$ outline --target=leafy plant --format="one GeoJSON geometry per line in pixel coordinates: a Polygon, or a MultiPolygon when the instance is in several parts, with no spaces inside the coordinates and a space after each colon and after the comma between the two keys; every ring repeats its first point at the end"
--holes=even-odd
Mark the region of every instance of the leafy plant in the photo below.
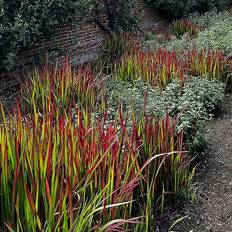
{"type": "Polygon", "coordinates": [[[196,40],[196,46],[199,48],[208,48],[214,50],[219,50],[230,56],[232,55],[232,48],[231,44],[232,44],[231,38],[232,28],[232,21],[230,17],[228,20],[224,20],[216,22],[211,26],[205,30],[201,32],[199,32],[199,34],[196,40]]]}
{"type": "Polygon", "coordinates": [[[120,32],[122,33],[112,33],[108,36],[104,42],[101,53],[99,55],[97,59],[93,64],[94,68],[96,71],[101,72],[111,73],[115,67],[114,67],[122,56],[130,53],[135,50],[139,47],[139,44],[135,40],[130,34],[125,32],[120,32]]]}
{"type": "Polygon", "coordinates": [[[97,81],[89,67],[80,67],[76,70],[71,67],[67,59],[66,61],[61,69],[57,67],[50,67],[46,66],[42,71],[36,70],[29,80],[22,85],[21,90],[21,103],[27,113],[34,110],[41,112],[42,114],[50,111],[58,107],[63,113],[69,111],[70,107],[74,107],[76,103],[81,108],[87,109],[91,109],[104,107],[105,101],[104,103],[103,94],[104,90],[101,81],[97,81]]]}
{"type": "Polygon", "coordinates": [[[151,2],[154,6],[154,7],[160,11],[170,19],[170,20],[174,18],[180,18],[186,13],[190,10],[191,5],[191,1],[187,0],[188,1],[184,0],[148,0],[148,2],[151,2]]]}
{"type": "Polygon", "coordinates": [[[195,153],[205,147],[206,143],[204,135],[204,129],[206,124],[211,117],[214,112],[218,109],[223,101],[224,95],[224,91],[225,85],[224,85],[216,80],[212,81],[199,77],[186,82],[183,92],[179,97],[176,108],[172,108],[174,115],[179,114],[180,122],[178,128],[185,131],[186,139],[187,142],[190,146],[190,152],[195,153]]]}
{"type": "Polygon", "coordinates": [[[31,1],[27,0],[14,0],[10,1],[4,0],[0,0],[0,69],[13,69],[17,64],[17,58],[21,51],[34,46],[42,37],[46,39],[51,39],[55,28],[60,25],[75,26],[82,22],[86,23],[95,22],[104,31],[108,34],[115,31],[125,30],[129,30],[135,26],[137,22],[137,18],[134,14],[134,7],[137,1],[133,0],[126,1],[124,0],[117,1],[71,0],[57,0],[51,1],[47,0],[43,1],[39,0],[35,0],[31,1]]]}
{"type": "Polygon", "coordinates": [[[197,25],[200,27],[207,28],[213,25],[218,22],[225,21],[231,21],[231,14],[230,12],[225,10],[226,11],[218,11],[215,9],[210,11],[209,11],[203,14],[199,14],[198,12],[191,13],[187,18],[188,20],[197,25]]]}
{"type": "Polygon", "coordinates": [[[176,120],[172,120],[168,115],[164,119],[158,120],[153,117],[146,116],[141,120],[137,121],[133,119],[132,133],[127,133],[126,122],[120,113],[119,125],[116,121],[109,124],[99,121],[93,126],[91,115],[76,108],[77,121],[74,123],[71,115],[60,116],[58,112],[48,113],[41,117],[39,113],[33,112],[24,119],[19,108],[8,120],[8,124],[2,110],[3,120],[0,128],[0,169],[2,174],[0,178],[0,213],[1,230],[7,229],[22,231],[34,231],[39,230],[54,231],[67,230],[80,231],[98,231],[104,228],[113,230],[114,226],[122,230],[130,225],[139,223],[138,218],[148,230],[155,223],[154,212],[164,208],[166,197],[160,195],[172,191],[177,197],[180,193],[188,191],[191,181],[191,173],[188,168],[188,159],[182,152],[183,137],[181,132],[174,134],[176,124],[176,120]],[[145,219],[137,217],[144,214],[146,207],[149,213],[145,219]]]}
{"type": "Polygon", "coordinates": [[[176,36],[179,38],[183,36],[186,32],[187,33],[192,37],[194,37],[198,34],[199,28],[197,26],[190,22],[183,19],[182,20],[174,21],[171,27],[171,32],[176,36]]]}

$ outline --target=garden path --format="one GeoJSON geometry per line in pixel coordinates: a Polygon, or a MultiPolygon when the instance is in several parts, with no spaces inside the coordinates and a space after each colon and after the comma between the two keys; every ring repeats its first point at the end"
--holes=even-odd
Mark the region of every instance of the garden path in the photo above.
{"type": "Polygon", "coordinates": [[[222,111],[217,118],[216,118],[208,125],[207,136],[209,143],[209,148],[207,153],[197,168],[195,181],[196,187],[197,202],[194,206],[186,207],[184,214],[189,216],[183,220],[175,231],[182,232],[232,232],[232,94],[227,93],[226,96],[222,111]]]}

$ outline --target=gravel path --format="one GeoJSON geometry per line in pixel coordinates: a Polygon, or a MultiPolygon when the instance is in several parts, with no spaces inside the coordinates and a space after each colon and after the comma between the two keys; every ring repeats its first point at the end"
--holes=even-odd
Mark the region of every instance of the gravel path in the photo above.
{"type": "Polygon", "coordinates": [[[232,232],[232,94],[227,94],[225,100],[222,113],[214,120],[210,124],[208,128],[207,135],[209,143],[208,151],[198,168],[195,180],[195,184],[197,187],[197,203],[193,206],[186,206],[184,215],[180,216],[188,216],[188,218],[183,220],[175,230],[179,232],[232,232]]]}

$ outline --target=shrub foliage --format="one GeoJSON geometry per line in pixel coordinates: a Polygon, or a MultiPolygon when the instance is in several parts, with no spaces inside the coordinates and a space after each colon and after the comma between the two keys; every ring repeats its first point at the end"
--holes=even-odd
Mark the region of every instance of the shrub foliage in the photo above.
{"type": "Polygon", "coordinates": [[[112,31],[123,29],[124,30],[134,25],[136,21],[133,15],[133,11],[136,0],[125,1],[125,0],[116,1],[74,0],[56,0],[52,1],[48,0],[35,0],[31,1],[27,0],[14,0],[10,1],[4,0],[0,0],[0,69],[6,68],[9,69],[13,68],[16,62],[19,52],[26,47],[33,46],[41,36],[48,38],[57,26],[63,24],[72,26],[77,24],[81,21],[89,22],[93,22],[100,26],[105,32],[109,33],[112,31]],[[107,23],[105,23],[105,17],[102,17],[104,14],[107,18],[107,23]]]}
{"type": "Polygon", "coordinates": [[[154,7],[162,12],[170,19],[177,18],[181,18],[183,15],[188,13],[192,11],[198,11],[202,13],[214,7],[219,8],[217,9],[222,9],[231,4],[231,0],[193,0],[195,1],[187,0],[148,0],[148,2],[151,2],[154,6],[154,7]]]}

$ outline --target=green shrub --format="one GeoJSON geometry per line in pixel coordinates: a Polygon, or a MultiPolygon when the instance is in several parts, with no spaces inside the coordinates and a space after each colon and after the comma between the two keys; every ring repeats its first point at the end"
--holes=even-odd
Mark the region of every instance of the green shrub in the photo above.
{"type": "Polygon", "coordinates": [[[176,114],[180,117],[180,121],[178,129],[180,130],[184,129],[186,134],[187,143],[191,144],[190,145],[190,149],[191,153],[197,152],[199,148],[202,149],[205,144],[204,129],[208,120],[209,120],[216,109],[220,106],[223,101],[224,93],[224,85],[217,81],[210,81],[206,79],[200,77],[198,78],[193,78],[191,81],[187,82],[183,93],[179,98],[176,107],[172,109],[172,113],[176,114]]]}
{"type": "Polygon", "coordinates": [[[195,40],[192,38],[187,34],[183,35],[182,37],[172,41],[168,42],[166,45],[167,50],[174,50],[178,52],[192,50],[195,48],[195,40]]]}
{"type": "Polygon", "coordinates": [[[231,22],[231,13],[227,11],[219,11],[219,12],[215,9],[210,11],[209,11],[203,14],[200,14],[196,12],[193,13],[188,16],[188,20],[197,25],[204,28],[209,27],[213,25],[217,22],[222,21],[226,21],[231,22]]]}
{"type": "Polygon", "coordinates": [[[86,23],[91,22],[96,23],[103,30],[108,33],[115,30],[127,29],[135,25],[137,17],[134,17],[133,10],[137,0],[132,0],[128,1],[124,0],[116,1],[72,0],[56,0],[52,1],[48,0],[14,0],[10,1],[6,0],[0,0],[0,69],[10,69],[14,68],[19,53],[24,49],[32,46],[38,43],[42,36],[49,40],[53,34],[55,28],[60,25],[70,25],[70,26],[78,24],[82,21],[86,23]],[[101,16],[104,14],[108,20],[108,25],[105,25],[105,18],[101,16]]]}
{"type": "Polygon", "coordinates": [[[155,89],[139,80],[134,85],[120,81],[115,81],[109,80],[107,84],[107,89],[111,118],[116,117],[115,113],[118,105],[121,104],[123,107],[125,115],[129,115],[133,111],[137,118],[141,118],[144,111],[149,114],[162,118],[168,112],[174,118],[179,118],[179,122],[177,127],[177,131],[184,130],[187,142],[190,146],[191,152],[193,153],[198,149],[203,147],[204,143],[204,130],[206,123],[211,117],[215,110],[219,107],[223,100],[224,94],[224,86],[221,82],[208,80],[202,77],[194,77],[186,82],[186,83],[183,89],[178,81],[175,81],[167,85],[163,91],[158,88],[155,89]]]}
{"type": "Polygon", "coordinates": [[[169,19],[176,18],[180,18],[182,17],[184,13],[186,13],[190,10],[191,2],[190,0],[148,0],[148,2],[151,2],[154,6],[157,9],[163,13],[169,19]]]}
{"type": "Polygon", "coordinates": [[[153,3],[154,7],[158,10],[162,12],[168,19],[179,18],[180,18],[184,15],[189,14],[187,13],[197,11],[201,13],[202,13],[207,11],[215,7],[218,9],[223,9],[227,6],[231,4],[231,0],[197,0],[193,1],[189,0],[146,0],[149,2],[153,3]]]}
{"type": "Polygon", "coordinates": [[[52,33],[57,25],[64,24],[76,24],[80,15],[85,13],[82,6],[83,0],[78,1],[72,0],[63,0],[47,1],[35,0],[31,1],[27,0],[14,0],[10,1],[2,0],[0,2],[1,11],[0,18],[0,69],[5,68],[10,69],[14,67],[19,52],[24,48],[34,45],[39,37],[44,36],[48,38],[52,33]]]}
{"type": "Polygon", "coordinates": [[[215,23],[211,26],[205,30],[200,32],[196,40],[196,46],[199,48],[208,48],[216,50],[218,49],[232,57],[232,19],[229,20],[225,20],[219,21],[215,23]]]}
{"type": "Polygon", "coordinates": [[[219,107],[223,100],[224,92],[224,85],[217,81],[210,81],[205,78],[199,77],[195,77],[187,82],[182,90],[178,81],[176,81],[168,85],[164,91],[159,94],[152,100],[154,96],[149,95],[147,102],[148,102],[147,111],[152,113],[161,117],[163,115],[168,111],[172,117],[179,117],[180,120],[178,125],[177,130],[184,130],[186,136],[187,142],[190,146],[191,151],[194,152],[197,148],[201,147],[204,136],[204,128],[206,123],[210,118],[212,113],[219,107]]]}

